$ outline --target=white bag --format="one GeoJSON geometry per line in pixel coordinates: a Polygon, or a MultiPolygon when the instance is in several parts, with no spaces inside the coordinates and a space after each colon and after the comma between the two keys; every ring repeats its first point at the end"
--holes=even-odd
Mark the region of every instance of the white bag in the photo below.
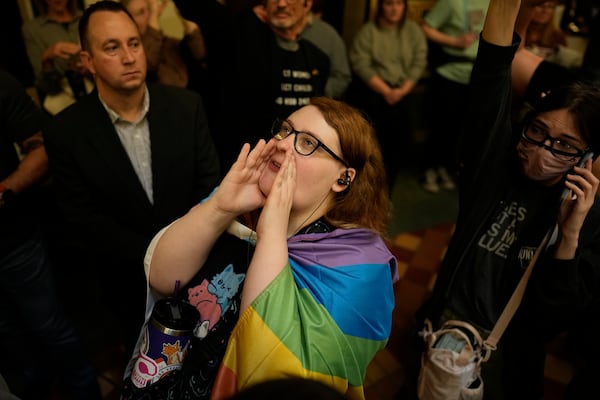
{"type": "Polygon", "coordinates": [[[480,375],[481,363],[487,360],[488,353],[484,358],[483,352],[484,346],[480,335],[476,329],[466,322],[455,320],[446,321],[440,329],[434,332],[430,321],[426,320],[424,329],[419,333],[424,339],[426,348],[422,355],[421,367],[418,379],[417,391],[419,400],[481,400],[483,396],[483,382],[480,375]]]}

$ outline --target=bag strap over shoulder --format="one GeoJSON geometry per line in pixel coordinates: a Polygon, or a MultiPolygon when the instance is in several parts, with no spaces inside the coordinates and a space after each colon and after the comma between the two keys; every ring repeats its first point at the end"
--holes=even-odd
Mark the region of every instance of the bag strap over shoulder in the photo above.
{"type": "Polygon", "coordinates": [[[484,341],[477,330],[473,326],[466,322],[458,320],[448,320],[444,322],[439,330],[433,331],[431,321],[427,318],[424,322],[425,326],[419,333],[424,339],[428,346],[432,346],[438,337],[446,331],[450,329],[458,327],[464,329],[472,335],[475,347],[479,347],[481,358],[480,362],[485,362],[491,357],[491,352],[497,349],[497,344],[521,302],[529,279],[533,269],[533,267],[548,244],[554,230],[550,229],[545,235],[534,254],[509,300],[493,328],[487,338],[484,341]]]}
{"type": "Polygon", "coordinates": [[[484,342],[484,346],[487,350],[488,356],[484,361],[488,358],[491,350],[496,350],[498,341],[504,332],[520,303],[524,294],[528,281],[534,266],[543,250],[544,250],[549,240],[553,230],[549,230],[546,234],[537,248],[528,266],[503,311],[486,340],[484,342]]]}

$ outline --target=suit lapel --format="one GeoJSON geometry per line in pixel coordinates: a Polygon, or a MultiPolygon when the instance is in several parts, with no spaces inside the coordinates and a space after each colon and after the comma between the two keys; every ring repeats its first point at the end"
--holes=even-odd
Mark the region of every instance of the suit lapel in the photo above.
{"type": "Polygon", "coordinates": [[[176,178],[171,172],[174,167],[172,161],[178,157],[174,154],[179,152],[173,139],[172,133],[180,127],[176,120],[172,117],[178,115],[177,112],[169,107],[169,96],[162,92],[153,95],[157,89],[149,84],[149,91],[151,100],[150,105],[150,110],[148,118],[150,129],[150,133],[152,157],[152,166],[154,197],[154,204],[160,204],[163,195],[169,195],[169,189],[176,178]]]}

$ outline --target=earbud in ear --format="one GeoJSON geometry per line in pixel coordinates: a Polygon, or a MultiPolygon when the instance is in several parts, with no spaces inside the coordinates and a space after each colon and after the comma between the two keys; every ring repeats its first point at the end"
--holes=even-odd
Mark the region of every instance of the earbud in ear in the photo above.
{"type": "Polygon", "coordinates": [[[344,179],[340,178],[337,181],[338,184],[341,185],[349,186],[351,182],[350,177],[348,173],[346,171],[344,179]]]}

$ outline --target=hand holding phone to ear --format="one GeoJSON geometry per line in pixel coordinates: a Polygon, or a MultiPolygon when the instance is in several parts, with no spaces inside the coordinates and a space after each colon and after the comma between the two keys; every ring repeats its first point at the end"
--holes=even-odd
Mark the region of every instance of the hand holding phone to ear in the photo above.
{"type": "MultiPolygon", "coordinates": [[[[593,159],[594,153],[592,152],[588,152],[583,155],[581,159],[575,168],[585,168],[589,160],[593,159]]],[[[577,193],[573,193],[568,184],[566,186],[561,195],[560,199],[561,205],[571,193],[572,198],[577,193]]],[[[567,181],[564,183],[575,183],[573,182],[569,182],[569,174],[574,174],[577,172],[573,169],[567,175],[567,181]]]]}
{"type": "Polygon", "coordinates": [[[592,163],[593,153],[590,152],[583,156],[581,162],[566,175],[565,185],[565,189],[561,198],[561,204],[558,217],[559,237],[556,248],[555,257],[559,259],[570,259],[574,258],[578,243],[579,234],[588,213],[594,203],[595,197],[599,187],[600,181],[592,172],[592,163]]]}

